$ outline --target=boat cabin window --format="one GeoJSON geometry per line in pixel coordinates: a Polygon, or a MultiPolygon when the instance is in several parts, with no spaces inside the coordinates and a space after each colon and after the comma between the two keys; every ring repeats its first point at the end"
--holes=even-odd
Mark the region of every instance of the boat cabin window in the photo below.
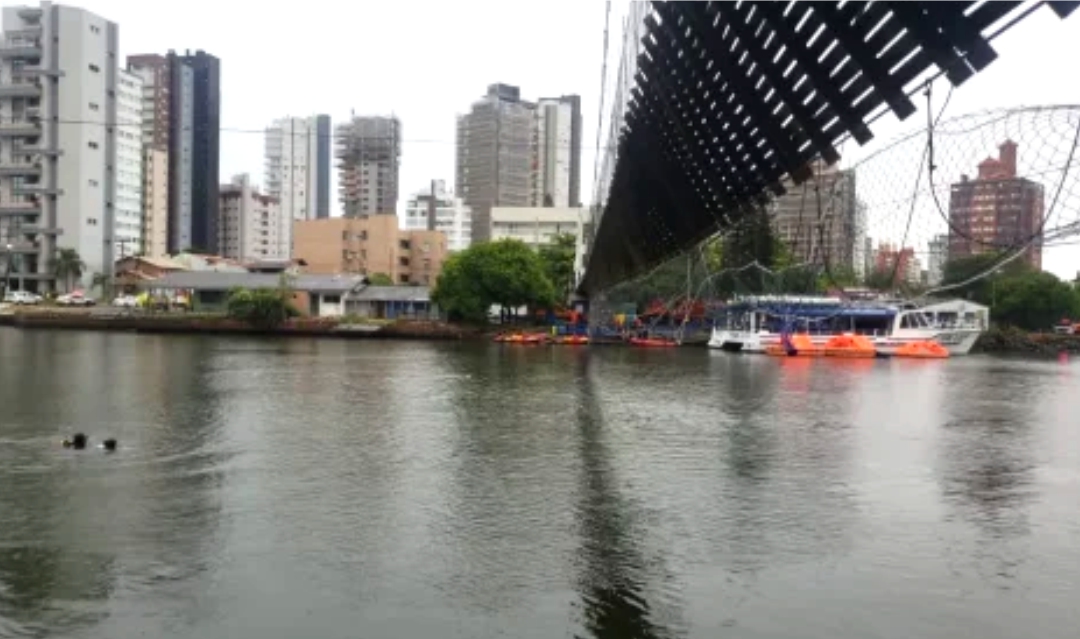
{"type": "Polygon", "coordinates": [[[931,327],[929,323],[922,313],[909,312],[902,314],[900,328],[905,329],[923,329],[931,327]]]}

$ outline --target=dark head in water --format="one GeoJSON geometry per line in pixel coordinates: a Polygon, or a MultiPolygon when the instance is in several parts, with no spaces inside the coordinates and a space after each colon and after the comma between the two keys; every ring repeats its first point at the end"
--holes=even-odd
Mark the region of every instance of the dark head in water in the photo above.
{"type": "Polygon", "coordinates": [[[111,452],[117,450],[117,440],[113,438],[109,438],[104,440],[102,444],[103,448],[107,451],[111,452]]]}
{"type": "Polygon", "coordinates": [[[69,437],[64,439],[62,443],[65,448],[72,448],[80,450],[86,448],[87,440],[87,436],[81,433],[77,433],[69,437]]]}

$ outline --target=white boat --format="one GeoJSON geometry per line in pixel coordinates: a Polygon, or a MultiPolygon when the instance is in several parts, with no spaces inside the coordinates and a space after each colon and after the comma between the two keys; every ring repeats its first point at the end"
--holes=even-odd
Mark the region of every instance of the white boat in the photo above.
{"type": "Polygon", "coordinates": [[[762,353],[770,346],[779,346],[784,325],[791,332],[809,334],[813,343],[822,346],[832,337],[846,333],[860,334],[869,338],[881,354],[891,354],[900,346],[911,342],[933,341],[947,348],[952,356],[969,354],[984,329],[980,323],[957,323],[947,326],[937,325],[919,308],[904,309],[896,305],[868,302],[850,303],[838,298],[782,297],[745,298],[727,307],[723,320],[713,327],[709,348],[748,353],[762,353]]]}

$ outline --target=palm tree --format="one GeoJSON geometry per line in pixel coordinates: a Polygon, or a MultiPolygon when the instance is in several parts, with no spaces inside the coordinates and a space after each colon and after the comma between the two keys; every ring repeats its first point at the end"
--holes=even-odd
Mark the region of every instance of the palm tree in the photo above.
{"type": "Polygon", "coordinates": [[[108,275],[100,273],[94,273],[91,280],[91,290],[100,288],[103,299],[108,297],[108,288],[111,284],[111,280],[108,275]]]}
{"type": "Polygon", "coordinates": [[[56,256],[52,258],[51,263],[52,268],[57,278],[64,280],[67,292],[71,292],[74,283],[81,278],[86,267],[79,254],[75,249],[61,248],[58,251],[56,256]]]}

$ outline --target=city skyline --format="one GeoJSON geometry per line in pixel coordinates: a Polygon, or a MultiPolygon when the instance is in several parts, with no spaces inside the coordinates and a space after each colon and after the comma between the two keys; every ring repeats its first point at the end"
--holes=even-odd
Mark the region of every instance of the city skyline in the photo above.
{"type": "MultiPolygon", "coordinates": [[[[379,91],[360,91],[317,74],[299,75],[303,91],[272,91],[273,99],[266,100],[268,80],[282,69],[295,69],[297,64],[273,49],[268,38],[261,35],[239,44],[232,32],[221,25],[204,24],[192,15],[179,16],[167,32],[155,26],[159,16],[149,7],[122,0],[93,0],[76,5],[120,25],[119,59],[141,51],[159,51],[190,46],[202,48],[224,61],[221,161],[216,182],[227,183],[230,174],[249,173],[254,183],[263,184],[263,135],[266,125],[284,113],[328,113],[335,122],[353,105],[358,113],[395,113],[407,125],[410,135],[404,137],[399,193],[423,187],[432,178],[453,181],[454,127],[452,118],[475,98],[476,86],[501,79],[524,87],[534,96],[580,93],[584,118],[581,187],[583,205],[591,202],[594,152],[594,121],[599,103],[599,72],[604,8],[600,3],[584,7],[569,24],[555,16],[536,16],[539,22],[571,28],[584,44],[568,47],[564,54],[553,48],[535,52],[514,44],[530,34],[499,34],[497,42],[440,55],[439,65],[456,69],[453,74],[435,73],[428,84],[414,82],[430,61],[421,57],[407,57],[388,68],[374,68],[365,77],[365,85],[381,87],[379,91]],[[461,64],[480,59],[482,49],[500,45],[507,54],[483,57],[484,64],[461,64]],[[440,97],[435,104],[420,98],[434,93],[440,97]]],[[[1003,57],[950,98],[950,114],[1015,103],[1018,93],[1028,103],[1074,103],[1069,87],[1027,77],[1031,58],[1024,49],[1080,50],[1076,20],[1060,23],[1038,11],[1027,28],[1008,32],[994,43],[1003,57]],[[1004,82],[1017,89],[1006,93],[996,89],[1004,82]],[[1032,45],[1039,39],[1047,40],[1040,48],[1032,45]]],[[[874,141],[862,148],[850,143],[844,150],[845,165],[869,154],[898,132],[913,126],[885,119],[874,141]]],[[[493,19],[507,18],[514,8],[466,7],[454,9],[434,7],[433,18],[458,20],[458,12],[474,17],[487,13],[493,19]]],[[[1066,277],[1076,272],[1079,260],[1052,248],[1044,260],[1047,269],[1066,277]]],[[[627,3],[614,3],[611,16],[612,39],[617,41],[627,3]]],[[[620,52],[613,46],[609,52],[608,87],[620,52]]],[[[365,52],[387,39],[384,33],[362,44],[365,52]]],[[[379,8],[380,15],[391,15],[403,8],[379,8]]],[[[340,205],[334,201],[330,215],[340,215],[340,205]]],[[[397,212],[402,213],[404,198],[399,197],[397,212]]],[[[276,22],[285,18],[271,14],[268,19],[276,22]]],[[[335,25],[328,26],[330,34],[341,30],[335,25]]]]}

